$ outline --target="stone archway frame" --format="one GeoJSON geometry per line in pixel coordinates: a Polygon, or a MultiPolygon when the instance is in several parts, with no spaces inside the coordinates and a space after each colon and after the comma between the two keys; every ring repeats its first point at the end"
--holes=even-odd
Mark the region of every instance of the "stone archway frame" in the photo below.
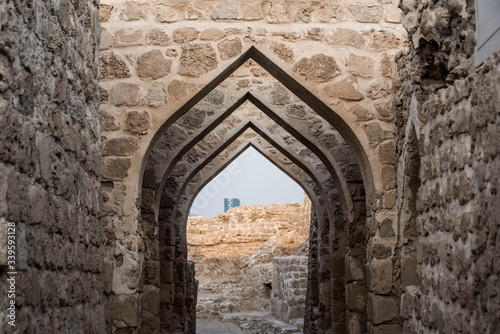
{"type": "MultiPolygon", "coordinates": [[[[365,184],[364,188],[366,191],[366,203],[367,208],[371,208],[372,199],[369,193],[373,193],[373,181],[371,178],[371,173],[366,155],[362,149],[361,145],[352,131],[349,127],[342,119],[323,103],[275,65],[253,47],[252,47],[236,62],[221,73],[216,79],[219,78],[221,82],[242,64],[247,60],[251,58],[261,65],[280,81],[295,94],[301,97],[304,102],[322,117],[326,119],[331,124],[335,124],[335,128],[342,134],[351,148],[360,148],[360,150],[353,149],[354,154],[361,167],[361,172],[365,184]],[[284,78],[289,81],[283,83],[284,78]],[[331,120],[338,121],[337,124],[331,120]],[[321,111],[331,111],[325,113],[321,111]],[[367,179],[366,175],[370,176],[367,179]]],[[[214,80],[191,100],[169,119],[155,135],[155,141],[159,140],[158,136],[165,132],[167,128],[184,114],[193,106],[211,91],[212,88],[217,86],[217,80],[214,80]]],[[[141,176],[146,174],[145,165],[146,167],[145,159],[141,168],[142,173],[141,176]]],[[[147,152],[151,151],[155,143],[151,143],[147,152]]],[[[312,145],[313,150],[317,146],[312,145]]],[[[141,188],[143,181],[141,177],[141,188]]]]}
{"type": "MultiPolygon", "coordinates": [[[[213,177],[220,171],[222,170],[230,163],[244,150],[248,147],[248,143],[240,140],[237,145],[229,145],[223,150],[227,150],[231,155],[224,154],[222,150],[220,154],[225,157],[224,160],[219,159],[219,164],[211,178],[207,180],[197,187],[198,190],[202,188],[213,177]]],[[[179,228],[180,223],[174,224],[170,224],[162,221],[162,218],[170,219],[175,218],[183,220],[188,219],[185,215],[181,217],[178,213],[168,213],[166,214],[160,213],[160,224],[170,225],[172,227],[176,226],[177,229],[176,234],[185,231],[185,226],[179,228]]],[[[177,284],[176,291],[180,293],[178,295],[180,299],[184,298],[182,288],[183,288],[182,284],[177,284]]],[[[297,180],[294,176],[289,174],[289,176],[293,177],[295,181],[302,185],[313,183],[317,186],[317,183],[311,180],[306,182],[297,180]]],[[[160,289],[172,289],[170,282],[163,282],[167,284],[160,284],[160,289]]],[[[181,263],[178,262],[175,266],[176,269],[182,270],[185,260],[179,259],[181,263]]],[[[307,193],[312,197],[312,201],[316,203],[315,199],[317,196],[313,193],[319,190],[314,191],[308,190],[307,193]]],[[[213,168],[213,166],[209,166],[210,163],[207,158],[206,166],[203,168],[213,168]]],[[[323,209],[326,208],[323,202],[318,206],[323,209]]],[[[181,241],[176,244],[180,244],[182,248],[186,243],[181,241]]],[[[299,171],[306,175],[308,174],[304,172],[299,167],[299,171]]],[[[173,315],[178,318],[180,318],[184,315],[173,315]]],[[[191,205],[191,201],[188,201],[187,208],[191,205]]],[[[183,300],[178,304],[186,304],[183,300]]],[[[260,144],[255,143],[255,147],[260,144]]],[[[186,280],[188,278],[182,278],[182,280],[186,280]]],[[[272,163],[276,165],[276,161],[272,163]]],[[[181,308],[179,312],[183,311],[181,308]]],[[[241,139],[241,136],[237,137],[241,139]]],[[[293,163],[289,164],[293,166],[293,163]]],[[[273,147],[269,144],[270,147],[273,147]]],[[[316,204],[317,208],[318,204],[316,204]]]]}
{"type": "MultiPolygon", "coordinates": [[[[363,147],[354,132],[346,122],[335,112],[323,102],[275,64],[255,47],[253,45],[234,62],[227,67],[208,84],[164,122],[155,134],[145,153],[140,171],[139,188],[142,189],[147,165],[151,152],[168,128],[173,124],[248,60],[252,59],[261,66],[293,93],[297,96],[314,111],[334,127],[340,134],[344,138],[356,160],[361,172],[366,196],[366,211],[369,217],[374,204],[375,198],[374,182],[369,160],[363,147]]],[[[142,192],[139,195],[141,201],[142,192]]]]}
{"type": "MultiPolygon", "coordinates": [[[[181,208],[183,209],[174,209],[173,212],[166,214],[161,213],[160,216],[162,217],[166,217],[167,221],[161,221],[162,225],[167,225],[169,226],[182,224],[180,222],[172,223],[170,218],[174,217],[178,218],[188,210],[191,204],[189,203],[181,208]]],[[[284,154],[286,150],[281,147],[282,146],[273,141],[269,136],[273,134],[267,134],[259,128],[254,125],[250,123],[242,127],[243,130],[249,127],[251,127],[257,132],[261,134],[267,141],[271,142],[272,147],[278,148],[284,154]]],[[[344,306],[346,301],[342,298],[338,298],[334,300],[332,298],[328,298],[324,295],[321,296],[327,299],[321,299],[321,303],[325,309],[329,311],[325,313],[329,313],[331,303],[344,306]]],[[[331,263],[326,262],[322,261],[323,268],[322,270],[328,277],[324,278],[327,280],[331,279],[329,271],[331,267],[331,263]]],[[[307,169],[310,174],[310,169],[314,170],[314,166],[310,166],[313,168],[304,168],[300,161],[299,162],[300,157],[295,157],[291,153],[290,159],[298,165],[302,165],[302,169],[307,169]]],[[[175,196],[175,194],[171,194],[171,192],[176,192],[172,189],[168,189],[167,191],[163,193],[162,199],[164,199],[166,195],[167,197],[171,196],[175,196]]],[[[184,179],[181,183],[177,180],[174,180],[171,184],[179,185],[180,184],[186,184],[191,181],[188,179],[184,179]]],[[[328,237],[328,229],[330,229],[328,222],[322,224],[325,228],[324,234],[328,237]]],[[[234,134],[233,138],[227,141],[225,146],[228,146],[235,138],[239,136],[239,133],[235,135],[234,134]]],[[[219,154],[216,152],[206,159],[205,166],[211,160],[213,159],[215,154],[219,154]]],[[[338,214],[337,217],[336,216],[329,214],[330,218],[329,221],[339,220],[338,214]]],[[[191,174],[196,174],[204,166],[199,166],[191,174]]],[[[177,204],[180,200],[170,198],[171,199],[167,200],[177,204]]],[[[331,204],[327,206],[328,209],[334,204],[330,202],[331,204]]],[[[326,248],[329,248],[330,245],[322,245],[326,248]]],[[[319,180],[318,184],[323,184],[325,183],[319,180]]],[[[181,194],[183,188],[176,193],[181,194]]],[[[331,199],[332,197],[330,193],[327,197],[331,199]]],[[[174,168],[173,175],[177,175],[174,168]]],[[[184,231],[184,227],[179,230],[184,231]]],[[[344,224],[336,224],[336,226],[344,224]]],[[[338,231],[335,233],[343,233],[338,231]]],[[[185,243],[184,240],[181,244],[185,243]]],[[[177,195],[178,199],[180,195],[177,195]]],[[[161,240],[165,240],[162,237],[161,240]]],[[[337,310],[339,307],[337,305],[337,310]]],[[[223,149],[221,148],[219,151],[223,149]]],[[[337,200],[339,202],[338,197],[337,200]]],[[[290,150],[290,148],[287,149],[290,150]]],[[[315,206],[318,207],[318,205],[315,206]]],[[[322,219],[319,220],[322,221],[322,219]]],[[[336,205],[339,206],[341,205],[336,205]]],[[[319,206],[322,207],[324,206],[319,206]]],[[[337,320],[339,319],[334,319],[337,320]]]]}
{"type": "MultiPolygon", "coordinates": [[[[304,136],[262,101],[249,92],[247,92],[202,131],[201,131],[184,146],[180,147],[173,158],[168,165],[164,164],[157,178],[163,175],[162,179],[159,183],[156,193],[159,194],[168,176],[176,164],[192,147],[224,121],[245,102],[249,101],[286,131],[293,137],[318,156],[329,172],[333,177],[336,188],[342,190],[341,203],[344,209],[344,213],[351,222],[354,217],[353,206],[351,194],[352,190],[346,178],[343,174],[342,168],[346,169],[346,166],[341,167],[334,157],[323,149],[317,144],[313,143],[308,137],[304,136]]],[[[159,196],[156,196],[155,203],[155,212],[159,205],[159,196]]],[[[279,106],[273,106],[273,109],[279,109],[279,106]]],[[[345,156],[340,159],[346,160],[345,156]]],[[[335,134],[329,133],[333,136],[335,134]]]]}

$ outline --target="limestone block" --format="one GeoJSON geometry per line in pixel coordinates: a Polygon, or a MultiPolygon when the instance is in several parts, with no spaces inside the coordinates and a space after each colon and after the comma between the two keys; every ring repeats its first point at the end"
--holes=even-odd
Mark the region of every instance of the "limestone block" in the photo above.
{"type": "Polygon", "coordinates": [[[143,43],[143,31],[142,29],[134,28],[131,28],[127,29],[120,29],[115,32],[115,46],[119,47],[122,46],[129,46],[142,45],[143,43]]]}
{"type": "Polygon", "coordinates": [[[113,325],[119,328],[124,327],[130,326],[134,327],[138,325],[138,296],[134,295],[119,295],[110,297],[111,316],[113,325]]]}
{"type": "Polygon", "coordinates": [[[171,100],[181,100],[185,98],[193,96],[196,93],[201,89],[201,87],[192,83],[187,82],[174,79],[168,87],[168,92],[171,100]]]}
{"type": "Polygon", "coordinates": [[[383,121],[388,122],[388,123],[393,121],[395,116],[395,104],[393,100],[390,100],[384,99],[379,101],[378,101],[374,104],[378,114],[378,118],[383,121]]]}
{"type": "Polygon", "coordinates": [[[118,78],[116,79],[128,78],[131,76],[127,66],[125,62],[121,57],[117,55],[113,51],[105,53],[101,53],[99,61],[101,78],[106,79],[111,79],[118,78]]]}
{"type": "Polygon", "coordinates": [[[243,20],[251,21],[255,20],[259,20],[263,18],[263,16],[262,9],[258,7],[253,5],[248,5],[250,6],[245,6],[243,10],[243,20]]]}
{"type": "Polygon", "coordinates": [[[149,4],[140,4],[135,2],[129,1],[127,1],[123,10],[122,13],[119,14],[119,18],[126,21],[143,20],[147,18],[147,14],[149,10],[149,4]]]}
{"type": "Polygon", "coordinates": [[[368,78],[373,76],[374,62],[372,58],[363,56],[358,56],[351,54],[349,58],[346,63],[349,70],[353,75],[368,78]]]}
{"type": "Polygon", "coordinates": [[[327,43],[334,45],[345,46],[352,46],[358,48],[364,47],[365,43],[365,38],[361,34],[356,31],[352,29],[344,28],[340,28],[333,31],[331,35],[327,36],[326,39],[327,43]]]}
{"type": "Polygon", "coordinates": [[[182,48],[180,60],[180,67],[178,73],[182,75],[190,76],[194,76],[196,77],[209,72],[215,69],[218,65],[216,52],[210,44],[196,44],[195,43],[191,44],[183,45],[182,48]]]}
{"type": "Polygon", "coordinates": [[[235,4],[227,2],[226,2],[216,6],[213,10],[211,16],[213,20],[235,20],[237,19],[239,15],[238,6],[235,4]]]}
{"type": "Polygon", "coordinates": [[[356,115],[358,121],[368,121],[374,119],[374,116],[370,111],[363,107],[357,104],[351,107],[350,112],[356,115]]]}
{"type": "Polygon", "coordinates": [[[300,104],[291,104],[286,107],[285,115],[290,118],[301,120],[306,120],[307,118],[307,113],[306,108],[304,105],[300,104]]]}
{"type": "Polygon", "coordinates": [[[107,179],[114,180],[122,180],[128,176],[128,169],[130,168],[131,164],[130,158],[109,158],[104,160],[103,177],[107,179]]]}
{"type": "Polygon", "coordinates": [[[219,89],[215,89],[212,91],[203,98],[203,101],[211,104],[218,107],[222,107],[224,103],[225,97],[226,94],[224,90],[219,89]]]}
{"type": "Polygon", "coordinates": [[[378,147],[378,154],[381,162],[388,164],[393,164],[393,166],[396,162],[397,157],[396,150],[396,145],[394,141],[388,141],[381,143],[378,147]]]}
{"type": "Polygon", "coordinates": [[[285,3],[276,1],[265,1],[263,4],[263,11],[265,19],[269,23],[288,23],[293,21],[292,17],[292,13],[290,13],[285,3]]]}
{"type": "Polygon", "coordinates": [[[139,102],[139,95],[138,97],[139,89],[139,85],[124,82],[120,82],[114,86],[111,91],[111,95],[116,106],[126,105],[129,106],[136,106],[139,102]]]}
{"type": "Polygon", "coordinates": [[[347,263],[348,267],[347,278],[349,281],[353,280],[354,281],[359,280],[363,280],[365,277],[363,270],[362,265],[359,261],[353,258],[349,258],[347,263]]]}
{"type": "Polygon", "coordinates": [[[142,104],[145,104],[151,106],[158,106],[165,105],[167,104],[166,95],[165,91],[164,84],[160,82],[154,82],[150,88],[147,95],[141,100],[142,104]]]}
{"type": "Polygon", "coordinates": [[[385,190],[393,189],[396,185],[396,171],[395,166],[388,165],[384,165],[381,172],[382,174],[382,178],[383,186],[385,190]]]}
{"type": "Polygon", "coordinates": [[[98,116],[100,126],[103,131],[115,131],[119,129],[118,124],[115,118],[107,112],[104,110],[100,110],[98,116]]]}
{"type": "Polygon", "coordinates": [[[227,33],[223,30],[216,28],[209,28],[201,32],[200,37],[201,40],[214,41],[216,41],[226,37],[227,33]]]}
{"type": "Polygon", "coordinates": [[[113,35],[105,29],[103,28],[101,32],[101,42],[100,40],[99,50],[106,50],[112,47],[113,45],[113,35]]]}
{"type": "Polygon", "coordinates": [[[389,55],[385,54],[384,55],[379,65],[381,74],[386,77],[391,77],[393,73],[392,66],[393,68],[393,61],[391,57],[389,55]]]}
{"type": "Polygon", "coordinates": [[[385,81],[380,81],[370,85],[367,91],[367,96],[374,100],[382,98],[392,93],[392,91],[391,87],[389,83],[385,81]]]}
{"type": "Polygon", "coordinates": [[[352,283],[347,284],[346,297],[346,304],[347,308],[351,311],[363,311],[366,305],[366,289],[364,285],[360,284],[352,283]]]}
{"type": "Polygon", "coordinates": [[[382,31],[375,32],[375,34],[371,43],[370,44],[369,48],[375,51],[379,51],[398,48],[400,45],[400,40],[397,36],[390,32],[382,30],[382,31]]]}
{"type": "Polygon", "coordinates": [[[147,44],[152,45],[157,45],[164,46],[170,44],[170,38],[166,32],[162,29],[158,28],[153,28],[146,33],[146,35],[145,39],[147,44]]]}
{"type": "Polygon", "coordinates": [[[137,75],[142,78],[148,78],[157,79],[164,76],[169,73],[172,63],[172,59],[165,59],[161,51],[159,50],[153,50],[142,54],[137,60],[137,75]]]}
{"type": "Polygon", "coordinates": [[[283,105],[287,104],[291,102],[291,97],[289,91],[285,87],[281,86],[275,86],[271,92],[271,103],[274,105],[283,105]]]}
{"type": "Polygon", "coordinates": [[[111,15],[113,8],[113,6],[102,4],[101,4],[99,8],[99,14],[101,23],[107,22],[109,19],[111,15]]]}
{"type": "Polygon", "coordinates": [[[378,324],[392,320],[399,316],[399,306],[398,299],[395,297],[374,295],[370,295],[368,301],[368,315],[373,324],[378,324]]]}
{"type": "Polygon", "coordinates": [[[103,143],[103,156],[125,156],[129,155],[137,150],[139,146],[139,142],[136,138],[128,137],[124,137],[120,138],[113,138],[108,140],[103,143]]]}
{"type": "Polygon", "coordinates": [[[383,137],[383,131],[381,125],[377,122],[372,122],[367,124],[363,125],[363,128],[366,134],[370,144],[370,146],[374,147],[375,146],[382,141],[383,137]]]}
{"type": "Polygon", "coordinates": [[[293,70],[301,75],[306,77],[306,80],[310,80],[318,82],[324,82],[328,81],[341,74],[341,68],[337,64],[334,58],[323,54],[317,54],[309,58],[303,58],[294,65],[293,70]]]}
{"type": "Polygon", "coordinates": [[[323,91],[327,96],[332,97],[336,97],[347,100],[358,101],[363,99],[364,95],[356,89],[352,81],[348,79],[344,79],[336,83],[332,84],[325,87],[323,91]]]}
{"type": "Polygon", "coordinates": [[[384,12],[382,6],[378,5],[369,5],[365,6],[361,5],[349,5],[349,9],[354,16],[358,22],[367,23],[377,23],[381,21],[383,17],[384,12]]]}
{"type": "Polygon", "coordinates": [[[391,259],[384,260],[380,260],[374,259],[370,265],[371,269],[369,272],[369,284],[371,292],[379,294],[388,294],[392,289],[392,285],[393,265],[391,259]]]}
{"type": "Polygon", "coordinates": [[[242,49],[242,44],[240,38],[236,37],[237,38],[230,39],[226,39],[217,45],[219,53],[220,53],[221,59],[225,60],[236,57],[237,56],[241,53],[242,49]]]}
{"type": "Polygon", "coordinates": [[[274,53],[275,54],[281,59],[288,63],[292,63],[294,59],[294,54],[293,50],[282,43],[273,43],[272,45],[272,49],[274,53]]]}
{"type": "Polygon", "coordinates": [[[319,12],[319,21],[323,23],[333,23],[343,19],[345,15],[344,9],[341,5],[329,2],[320,7],[319,12]]]}
{"type": "MultiPolygon", "coordinates": [[[[391,219],[387,218],[382,221],[379,231],[380,236],[384,238],[390,238],[395,236],[394,229],[393,231],[392,225],[393,223],[391,219]]],[[[393,198],[391,199],[391,203],[385,205],[390,205],[395,206],[396,196],[394,191],[391,192],[393,198]]]]}
{"type": "Polygon", "coordinates": [[[138,111],[131,111],[127,113],[125,124],[125,130],[133,134],[140,135],[146,134],[148,129],[150,128],[150,117],[147,111],[140,112],[138,111]]]}
{"type": "Polygon", "coordinates": [[[157,4],[155,7],[155,19],[157,22],[164,23],[169,23],[176,22],[178,19],[178,14],[176,10],[169,6],[161,4],[157,4]]]}
{"type": "Polygon", "coordinates": [[[383,244],[374,244],[373,247],[373,256],[377,259],[385,259],[391,256],[392,255],[392,251],[391,247],[382,245],[383,244]]]}
{"type": "Polygon", "coordinates": [[[179,28],[173,31],[172,37],[174,41],[174,42],[182,44],[183,43],[187,43],[195,40],[198,38],[199,32],[196,28],[192,27],[189,27],[185,28],[179,28]]]}
{"type": "Polygon", "coordinates": [[[157,315],[159,311],[160,303],[160,291],[156,289],[152,288],[151,288],[144,291],[141,297],[141,310],[149,312],[153,315],[157,315]]]}

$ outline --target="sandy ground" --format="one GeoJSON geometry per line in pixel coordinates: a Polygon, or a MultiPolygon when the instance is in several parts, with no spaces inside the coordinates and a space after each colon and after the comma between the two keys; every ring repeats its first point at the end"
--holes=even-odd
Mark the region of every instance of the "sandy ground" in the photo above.
{"type": "Polygon", "coordinates": [[[222,320],[214,319],[197,319],[196,328],[196,333],[199,334],[251,334],[251,332],[242,330],[235,324],[231,322],[222,322],[222,320]]]}

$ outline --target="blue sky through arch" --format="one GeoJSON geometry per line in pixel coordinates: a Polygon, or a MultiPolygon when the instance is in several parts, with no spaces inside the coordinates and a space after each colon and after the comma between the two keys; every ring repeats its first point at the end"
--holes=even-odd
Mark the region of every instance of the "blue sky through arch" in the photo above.
{"type": "Polygon", "coordinates": [[[206,217],[211,217],[220,213],[224,212],[224,197],[235,197],[240,199],[242,205],[251,205],[255,204],[264,205],[279,203],[303,203],[304,197],[304,191],[297,183],[290,178],[252,147],[249,147],[200,191],[193,204],[189,212],[194,215],[202,215],[206,217]]]}

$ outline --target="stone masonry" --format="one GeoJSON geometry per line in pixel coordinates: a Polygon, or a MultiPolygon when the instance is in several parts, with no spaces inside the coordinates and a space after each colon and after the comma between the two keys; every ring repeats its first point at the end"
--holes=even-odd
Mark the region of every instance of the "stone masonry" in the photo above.
{"type": "MultiPolygon", "coordinates": [[[[500,49],[478,66],[473,65],[477,32],[474,1],[456,0],[338,0],[234,0],[82,0],[24,1],[2,0],[0,8],[0,333],[195,333],[197,291],[196,265],[188,260],[188,211],[197,192],[250,144],[301,185],[311,201],[304,321],[304,333],[495,333],[500,326],[500,266],[499,199],[500,49]],[[8,226],[16,225],[16,328],[8,325],[11,283],[7,283],[8,226]]],[[[274,325],[253,316],[237,316],[247,331],[270,331],[274,325]]],[[[279,286],[285,291],[293,281],[278,275],[279,286]]],[[[276,314],[285,320],[288,309],[277,307],[276,314]]],[[[275,260],[285,267],[295,260],[275,260]]],[[[207,228],[207,236],[221,237],[207,228]]],[[[199,243],[209,240],[199,234],[199,243]]]]}

